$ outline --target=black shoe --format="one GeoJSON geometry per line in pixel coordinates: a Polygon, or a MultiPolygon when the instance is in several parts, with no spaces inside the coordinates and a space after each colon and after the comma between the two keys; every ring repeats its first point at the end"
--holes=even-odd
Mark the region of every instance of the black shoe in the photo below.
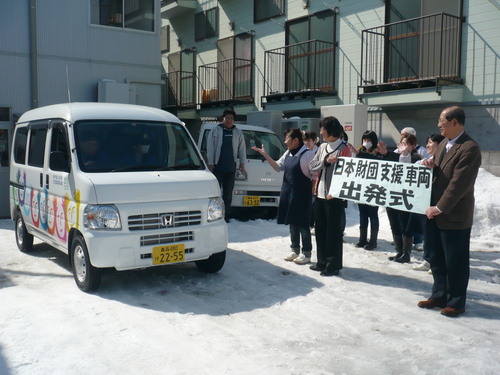
{"type": "Polygon", "coordinates": [[[325,270],[326,268],[327,267],[320,264],[315,264],[317,265],[313,265],[309,267],[311,270],[320,272],[325,270]]]}
{"type": "Polygon", "coordinates": [[[339,275],[339,270],[325,270],[320,273],[321,276],[335,276],[339,275]]]}
{"type": "Polygon", "coordinates": [[[403,255],[393,260],[396,262],[401,263],[409,263],[411,260],[410,255],[406,254],[403,255]]]}
{"type": "Polygon", "coordinates": [[[396,255],[388,257],[388,260],[393,261],[398,258],[402,256],[403,255],[402,251],[401,253],[397,253],[396,255]]]}

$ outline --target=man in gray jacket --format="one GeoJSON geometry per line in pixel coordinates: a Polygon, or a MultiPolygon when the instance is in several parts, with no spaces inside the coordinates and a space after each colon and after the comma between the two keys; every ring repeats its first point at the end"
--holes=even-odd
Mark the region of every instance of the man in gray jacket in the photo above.
{"type": "Polygon", "coordinates": [[[223,111],[222,123],[220,123],[210,131],[207,141],[207,150],[208,166],[211,172],[213,172],[220,184],[222,191],[222,196],[225,206],[225,219],[228,223],[232,199],[232,195],[235,181],[235,175],[237,163],[237,159],[239,159],[239,168],[243,174],[245,171],[246,146],[243,134],[241,130],[235,126],[234,122],[236,114],[233,110],[227,109],[223,111]]]}

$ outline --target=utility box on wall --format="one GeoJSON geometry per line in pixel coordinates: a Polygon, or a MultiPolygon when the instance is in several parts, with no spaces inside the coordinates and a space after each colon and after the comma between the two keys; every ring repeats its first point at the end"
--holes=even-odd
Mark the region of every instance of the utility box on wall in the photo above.
{"type": "Polygon", "coordinates": [[[116,103],[131,104],[136,104],[136,87],[126,83],[117,83],[116,81],[108,80],[103,80],[98,83],[98,102],[116,103]]]}
{"type": "Polygon", "coordinates": [[[283,115],[281,111],[267,110],[269,111],[251,111],[247,113],[247,124],[257,126],[263,127],[271,130],[280,136],[281,122],[283,115]]]}
{"type": "Polygon", "coordinates": [[[362,134],[367,130],[368,114],[366,105],[360,104],[355,104],[351,105],[345,105],[323,106],[321,108],[321,119],[326,117],[333,116],[337,118],[347,134],[349,143],[350,143],[356,147],[362,143],[362,134]]]}

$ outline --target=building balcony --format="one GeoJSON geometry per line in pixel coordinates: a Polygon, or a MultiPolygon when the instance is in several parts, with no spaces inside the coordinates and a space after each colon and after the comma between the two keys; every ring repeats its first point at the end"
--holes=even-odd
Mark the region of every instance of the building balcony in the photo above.
{"type": "Polygon", "coordinates": [[[280,102],[298,99],[308,99],[313,100],[318,97],[332,96],[336,95],[335,80],[335,71],[336,67],[335,52],[336,44],[318,40],[309,41],[295,44],[271,50],[265,52],[264,81],[264,95],[261,102],[280,102]]]}
{"type": "MultiPolygon", "coordinates": [[[[368,29],[362,31],[362,51],[361,82],[358,90],[361,100],[375,95],[387,93],[394,96],[397,92],[409,94],[408,101],[414,100],[416,89],[421,92],[434,90],[439,97],[443,86],[455,85],[454,93],[456,94],[456,86],[464,83],[460,73],[461,50],[462,40],[462,19],[445,13],[439,13],[433,15],[425,16],[368,29]]],[[[378,105],[373,100],[371,105],[378,105]]]]}
{"type": "Polygon", "coordinates": [[[254,102],[253,89],[253,76],[252,61],[246,59],[232,58],[205,65],[199,67],[199,72],[198,76],[200,84],[199,101],[200,108],[218,107],[252,103],[254,102]]]}
{"type": "Polygon", "coordinates": [[[162,75],[162,78],[166,83],[162,92],[162,109],[173,111],[184,109],[191,109],[196,107],[195,95],[196,91],[196,77],[194,72],[182,71],[174,71],[162,75]]]}
{"type": "Polygon", "coordinates": [[[161,17],[165,19],[170,19],[181,14],[194,11],[196,8],[196,0],[161,0],[161,17]]]}

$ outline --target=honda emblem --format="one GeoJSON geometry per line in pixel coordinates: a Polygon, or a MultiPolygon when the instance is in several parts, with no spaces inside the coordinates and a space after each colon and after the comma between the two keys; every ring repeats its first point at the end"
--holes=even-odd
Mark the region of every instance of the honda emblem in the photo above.
{"type": "Polygon", "coordinates": [[[166,227],[173,226],[174,222],[174,216],[170,214],[164,214],[166,215],[162,215],[161,218],[162,226],[166,227]]]}

